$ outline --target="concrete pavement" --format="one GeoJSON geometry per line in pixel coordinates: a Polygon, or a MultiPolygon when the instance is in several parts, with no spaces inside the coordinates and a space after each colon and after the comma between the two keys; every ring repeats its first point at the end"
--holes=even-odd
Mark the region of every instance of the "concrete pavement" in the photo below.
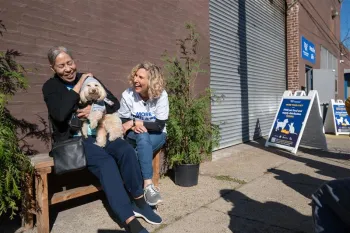
{"type": "MultiPolygon", "coordinates": [[[[211,162],[206,162],[201,165],[198,186],[187,188],[177,187],[169,177],[162,178],[160,184],[163,201],[158,210],[164,221],[162,225],[154,226],[148,224],[141,220],[142,224],[151,232],[163,233],[194,232],[206,233],[213,232],[245,232],[313,232],[312,225],[310,199],[311,194],[325,181],[343,177],[350,177],[350,138],[345,136],[327,136],[329,151],[325,152],[314,149],[300,148],[296,156],[274,148],[264,148],[264,139],[215,152],[213,158],[219,153],[224,153],[227,157],[211,162]]],[[[52,233],[68,233],[72,232],[101,233],[123,232],[112,219],[108,213],[103,195],[99,194],[55,206],[51,210],[50,217],[53,224],[52,233]]],[[[35,228],[28,232],[36,232],[35,228]]]]}

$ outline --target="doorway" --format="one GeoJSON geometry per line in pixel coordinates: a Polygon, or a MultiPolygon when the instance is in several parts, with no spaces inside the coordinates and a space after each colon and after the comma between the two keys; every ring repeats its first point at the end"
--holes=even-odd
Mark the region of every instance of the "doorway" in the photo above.
{"type": "Polygon", "coordinates": [[[313,68],[310,66],[306,65],[305,68],[305,85],[306,87],[305,91],[308,96],[309,91],[313,90],[314,89],[313,86],[313,68]]]}
{"type": "Polygon", "coordinates": [[[344,76],[344,94],[345,100],[349,97],[350,93],[350,73],[345,73],[344,76]]]}

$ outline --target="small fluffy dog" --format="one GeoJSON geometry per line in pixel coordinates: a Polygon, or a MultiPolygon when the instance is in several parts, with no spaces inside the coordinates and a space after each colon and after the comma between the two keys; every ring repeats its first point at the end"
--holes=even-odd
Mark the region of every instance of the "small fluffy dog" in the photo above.
{"type": "Polygon", "coordinates": [[[277,125],[275,129],[275,131],[279,131],[278,130],[280,127],[282,131],[286,126],[288,122],[288,119],[284,119],[286,120],[280,122],[277,118],[277,125]]]}
{"type": "Polygon", "coordinates": [[[82,129],[82,135],[87,139],[88,131],[88,126],[90,122],[90,128],[93,129],[97,128],[96,142],[95,144],[101,147],[105,147],[107,140],[107,132],[109,135],[109,141],[113,141],[118,138],[123,136],[122,123],[120,119],[116,113],[110,114],[106,114],[106,110],[104,101],[107,95],[105,90],[99,81],[92,77],[88,77],[84,82],[80,91],[80,104],[92,104],[91,111],[88,118],[89,122],[88,121],[84,121],[82,129]]]}

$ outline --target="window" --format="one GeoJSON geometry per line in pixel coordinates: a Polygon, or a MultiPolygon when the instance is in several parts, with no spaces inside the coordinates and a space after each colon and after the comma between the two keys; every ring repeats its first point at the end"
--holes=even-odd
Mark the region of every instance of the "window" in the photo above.
{"type": "Polygon", "coordinates": [[[320,68],[323,69],[329,69],[333,71],[335,75],[335,93],[338,94],[338,59],[324,47],[322,45],[321,47],[321,61],[320,68]]]}

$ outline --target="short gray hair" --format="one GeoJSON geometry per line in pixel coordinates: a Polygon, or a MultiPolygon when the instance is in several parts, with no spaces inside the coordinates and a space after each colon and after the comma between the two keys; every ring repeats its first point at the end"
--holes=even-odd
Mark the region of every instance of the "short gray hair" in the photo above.
{"type": "Polygon", "coordinates": [[[73,59],[72,53],[65,47],[63,46],[56,46],[49,49],[48,54],[47,54],[50,65],[53,66],[55,63],[56,58],[59,54],[63,52],[67,54],[73,59]]]}

